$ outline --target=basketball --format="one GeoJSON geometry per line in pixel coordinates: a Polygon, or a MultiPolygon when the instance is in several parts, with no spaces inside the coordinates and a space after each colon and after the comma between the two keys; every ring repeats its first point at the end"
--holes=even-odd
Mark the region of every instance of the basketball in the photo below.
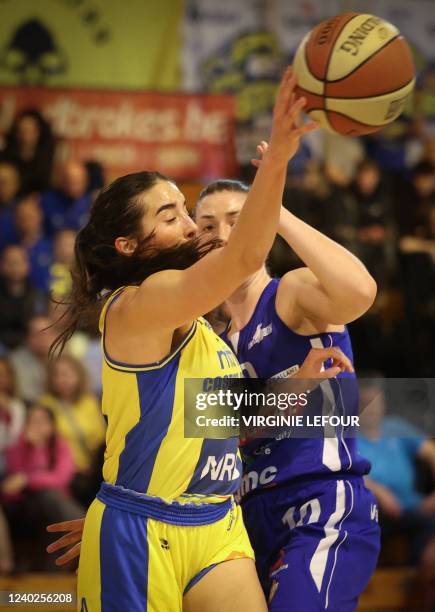
{"type": "Polygon", "coordinates": [[[411,51],[405,39],[394,25],[374,15],[355,13],[345,13],[330,18],[322,22],[304,37],[295,54],[294,68],[298,81],[298,95],[307,98],[306,112],[322,126],[330,131],[352,136],[373,133],[395,120],[403,111],[415,84],[415,70],[411,51]]]}

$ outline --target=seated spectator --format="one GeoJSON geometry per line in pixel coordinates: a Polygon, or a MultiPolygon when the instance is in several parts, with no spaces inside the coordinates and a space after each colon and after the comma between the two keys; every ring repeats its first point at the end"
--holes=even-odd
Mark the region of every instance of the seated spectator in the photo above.
{"type": "Polygon", "coordinates": [[[14,207],[21,187],[18,169],[12,162],[0,161],[0,253],[6,245],[16,243],[18,239],[17,233],[14,224],[14,207]]]}
{"type": "Polygon", "coordinates": [[[88,191],[95,195],[105,186],[106,182],[105,172],[104,167],[101,163],[97,161],[90,160],[85,163],[85,165],[88,175],[88,191]]]}
{"type": "Polygon", "coordinates": [[[55,232],[66,228],[78,231],[86,222],[92,202],[92,198],[89,188],[89,176],[85,164],[79,161],[69,161],[64,164],[60,173],[60,185],[58,190],[43,192],[41,203],[44,214],[46,231],[48,236],[52,236],[55,232]]]}
{"type": "Polygon", "coordinates": [[[432,136],[426,140],[422,158],[422,161],[429,162],[435,171],[435,136],[432,136]]]}
{"type": "Polygon", "coordinates": [[[353,207],[356,215],[355,224],[357,229],[356,242],[357,253],[374,277],[380,288],[386,287],[391,282],[395,266],[395,231],[391,203],[390,193],[383,182],[379,166],[374,160],[366,159],[359,164],[354,180],[349,188],[349,193],[353,201],[353,207]]]}
{"type": "Polygon", "coordinates": [[[424,253],[430,257],[434,266],[435,266],[435,199],[433,205],[428,211],[428,217],[427,221],[421,229],[421,236],[410,235],[406,235],[401,238],[399,244],[401,252],[405,254],[418,253],[424,253]]]}
{"type": "MultiPolygon", "coordinates": [[[[435,366],[435,354],[433,350],[433,339],[435,332],[435,200],[433,206],[427,210],[427,218],[422,224],[419,231],[419,235],[411,234],[402,236],[399,242],[403,301],[405,309],[407,327],[411,341],[407,351],[415,368],[415,375],[432,377],[435,366]]],[[[412,375],[412,371],[408,370],[408,375],[412,375]]]]}
{"type": "Polygon", "coordinates": [[[36,538],[40,552],[44,551],[48,543],[48,535],[45,528],[48,523],[73,519],[83,517],[84,510],[70,496],[69,487],[75,471],[71,452],[67,444],[57,432],[55,417],[48,407],[36,404],[29,410],[23,432],[18,441],[6,451],[7,467],[7,474],[0,486],[4,507],[13,536],[24,536],[36,538]]]}
{"type": "Polygon", "coordinates": [[[29,109],[22,112],[16,119],[6,138],[6,146],[1,154],[1,158],[15,163],[19,169],[21,177],[23,189],[26,192],[43,190],[48,188],[50,184],[55,150],[55,144],[51,127],[38,110],[29,109]]]}
{"type": "Polygon", "coordinates": [[[74,250],[76,234],[75,230],[66,229],[60,231],[55,235],[54,242],[54,252],[53,261],[50,270],[50,291],[52,296],[56,299],[64,299],[69,296],[72,286],[71,270],[74,262],[74,250]]]}
{"type": "Polygon", "coordinates": [[[360,453],[370,461],[372,465],[370,476],[366,478],[366,485],[375,495],[379,503],[382,530],[385,537],[395,533],[408,533],[410,537],[410,563],[419,564],[423,575],[430,575],[435,580],[435,565],[427,566],[429,556],[425,553],[435,545],[435,492],[425,495],[417,489],[417,458],[429,464],[435,480],[435,443],[427,438],[413,426],[403,419],[386,415],[385,399],[382,387],[376,381],[368,382],[361,389],[361,405],[363,409],[360,418],[361,429],[358,444],[360,453]]]}
{"type": "Polygon", "coordinates": [[[422,161],[413,168],[411,182],[403,184],[398,180],[395,198],[395,214],[398,223],[400,235],[405,236],[413,235],[419,237],[424,237],[426,230],[426,222],[428,215],[428,211],[433,205],[435,201],[435,170],[431,163],[427,161],[422,161]]]}
{"type": "MultiPolygon", "coordinates": [[[[97,398],[88,392],[87,376],[83,366],[80,361],[69,355],[64,354],[60,358],[49,361],[47,380],[47,391],[41,398],[41,402],[51,408],[55,416],[59,432],[67,441],[72,451],[75,463],[80,474],[73,488],[76,495],[82,502],[90,500],[95,493],[95,474],[94,474],[96,454],[105,441],[105,425],[97,398]]],[[[100,479],[102,474],[97,474],[100,479]]]]}
{"type": "MultiPolygon", "coordinates": [[[[85,367],[90,389],[97,397],[101,397],[101,372],[103,357],[101,346],[101,336],[98,327],[98,314],[97,310],[89,319],[87,323],[76,330],[68,341],[66,347],[67,353],[81,362],[85,367]]],[[[67,304],[53,301],[50,301],[48,309],[50,318],[54,321],[53,326],[53,330],[57,336],[64,332],[68,324],[67,304]]],[[[55,294],[54,298],[62,299],[67,296],[61,296],[55,294]]]]}
{"type": "Polygon", "coordinates": [[[46,373],[46,366],[48,359],[49,349],[55,338],[51,320],[47,317],[38,315],[29,320],[26,335],[25,343],[10,353],[10,359],[16,376],[18,396],[29,403],[34,403],[41,396],[45,389],[46,373]]]}
{"type": "Polygon", "coordinates": [[[30,266],[27,253],[22,246],[7,246],[0,256],[0,346],[9,350],[17,347],[24,341],[27,331],[28,320],[44,307],[46,301],[44,296],[34,288],[29,278],[30,266]]]}
{"type": "Polygon", "coordinates": [[[5,471],[4,458],[4,454],[7,447],[15,443],[22,430],[24,424],[25,410],[24,403],[17,397],[14,370],[6,357],[0,358],[0,478],[5,471]]]}
{"type": "Polygon", "coordinates": [[[30,263],[30,279],[34,287],[39,290],[47,293],[49,288],[50,270],[53,254],[52,240],[45,238],[43,231],[43,217],[37,196],[33,194],[28,196],[23,199],[16,205],[15,214],[15,224],[19,238],[19,242],[27,251],[30,263]]]}

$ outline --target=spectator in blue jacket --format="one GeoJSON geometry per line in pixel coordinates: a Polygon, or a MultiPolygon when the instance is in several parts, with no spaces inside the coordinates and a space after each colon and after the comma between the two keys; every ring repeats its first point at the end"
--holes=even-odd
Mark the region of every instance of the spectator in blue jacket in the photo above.
{"type": "Polygon", "coordinates": [[[63,165],[60,174],[60,186],[58,190],[47,191],[43,193],[41,203],[44,214],[44,220],[46,232],[48,236],[53,236],[54,233],[63,229],[68,229],[79,230],[86,222],[92,201],[92,196],[89,190],[89,177],[87,169],[83,162],[70,160],[63,165]]]}

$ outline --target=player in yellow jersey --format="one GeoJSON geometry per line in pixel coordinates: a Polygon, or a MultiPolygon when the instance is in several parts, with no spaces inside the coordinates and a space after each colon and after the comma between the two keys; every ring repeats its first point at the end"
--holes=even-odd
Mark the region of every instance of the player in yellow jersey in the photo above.
{"type": "Polygon", "coordinates": [[[238,507],[234,506],[232,495],[239,485],[240,469],[236,438],[217,440],[184,438],[184,381],[188,378],[204,378],[241,375],[240,367],[231,352],[200,316],[222,302],[240,283],[257,269],[269,251],[276,232],[288,161],[295,153],[302,135],[317,126],[312,122],[298,128],[298,119],[305,100],[294,101],[295,78],[288,68],[278,92],[269,147],[231,237],[223,248],[215,249],[216,243],[201,244],[196,235],[196,227],[185,210],[184,198],[174,183],[158,173],[144,172],[119,178],[100,194],[92,208],[88,224],[79,232],[76,243],[76,267],[67,328],[55,345],[61,348],[76,328],[105,298],[100,320],[104,353],[103,376],[103,410],[108,422],[103,485],[86,516],[78,576],[78,609],[83,611],[222,612],[233,610],[236,599],[239,609],[257,612],[267,609],[255,571],[253,555],[238,507]]]}

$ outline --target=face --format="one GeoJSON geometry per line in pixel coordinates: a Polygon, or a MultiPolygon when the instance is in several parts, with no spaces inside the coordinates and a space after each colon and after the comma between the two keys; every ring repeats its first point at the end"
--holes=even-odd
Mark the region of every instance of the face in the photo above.
{"type": "Polygon", "coordinates": [[[4,250],[0,263],[0,271],[3,277],[10,282],[21,282],[25,280],[29,273],[29,260],[26,252],[22,247],[16,246],[11,246],[4,250]]]}
{"type": "Polygon", "coordinates": [[[370,193],[374,191],[378,185],[380,179],[380,175],[379,171],[376,167],[368,166],[360,170],[356,178],[358,186],[363,193],[370,193]]]}
{"type": "Polygon", "coordinates": [[[42,228],[42,213],[37,199],[33,196],[28,196],[27,198],[19,203],[16,209],[15,216],[15,223],[20,234],[25,236],[30,234],[31,235],[40,233],[42,228]]]}
{"type": "Polygon", "coordinates": [[[54,390],[59,397],[66,400],[72,398],[76,392],[79,382],[79,376],[72,363],[64,359],[60,358],[53,369],[52,385],[54,390]]]}
{"type": "Polygon", "coordinates": [[[43,444],[48,441],[54,432],[54,426],[46,411],[40,408],[32,408],[29,413],[26,424],[25,431],[26,438],[34,443],[43,444]]]}
{"type": "Polygon", "coordinates": [[[51,326],[50,328],[52,322],[46,317],[34,317],[30,322],[27,340],[27,345],[31,352],[41,358],[46,358],[48,355],[49,349],[55,338],[55,332],[51,326]]]}
{"type": "MultiPolygon", "coordinates": [[[[185,205],[185,198],[176,185],[170,182],[160,180],[150,189],[144,193],[142,199],[145,212],[141,221],[142,236],[147,236],[153,233],[152,246],[163,249],[178,246],[194,238],[197,234],[197,227],[189,215],[185,205]]],[[[132,255],[137,245],[137,240],[123,237],[118,237],[115,242],[116,248],[125,255],[132,255]]]]}
{"type": "Polygon", "coordinates": [[[74,248],[76,236],[76,232],[69,230],[65,230],[58,233],[55,238],[54,253],[55,259],[56,261],[67,265],[71,265],[74,260],[74,248]]]}
{"type": "Polygon", "coordinates": [[[247,197],[246,193],[227,191],[216,192],[205,197],[198,203],[196,211],[196,221],[198,226],[198,230],[202,233],[210,234],[210,237],[217,238],[226,244],[232,229],[235,224],[247,197]]]}
{"type": "Polygon", "coordinates": [[[81,197],[86,193],[88,184],[88,176],[86,168],[82,162],[70,161],[63,166],[61,176],[61,189],[67,196],[73,199],[77,199],[81,197]]]}
{"type": "Polygon", "coordinates": [[[29,116],[25,116],[20,119],[17,128],[17,138],[20,143],[24,145],[31,146],[36,146],[39,138],[40,134],[39,126],[37,120],[33,117],[29,116]]]}
{"type": "Polygon", "coordinates": [[[4,163],[0,163],[0,204],[8,202],[14,198],[18,192],[20,188],[20,182],[18,173],[15,167],[9,164],[4,163]]]}
{"type": "Polygon", "coordinates": [[[413,181],[416,189],[418,193],[421,197],[427,197],[431,195],[435,190],[435,173],[431,174],[418,174],[414,177],[413,181]]]}
{"type": "Polygon", "coordinates": [[[0,360],[0,394],[5,394],[10,395],[12,391],[13,386],[13,382],[11,378],[10,371],[6,363],[2,360],[0,360]]]}

